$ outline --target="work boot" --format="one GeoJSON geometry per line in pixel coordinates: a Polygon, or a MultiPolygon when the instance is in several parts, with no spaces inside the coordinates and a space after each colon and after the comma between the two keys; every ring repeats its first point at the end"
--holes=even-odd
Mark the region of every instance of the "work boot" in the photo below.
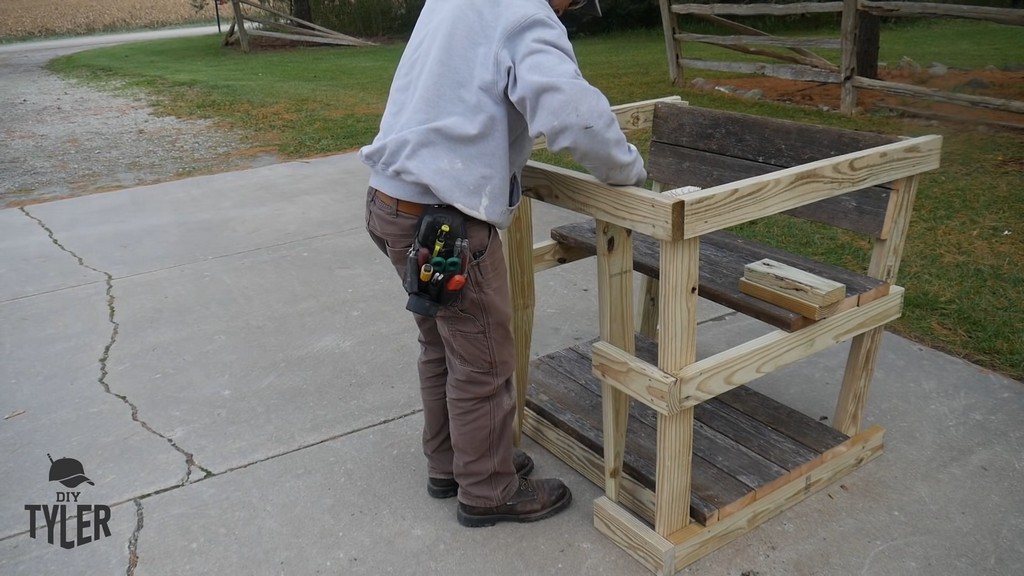
{"type": "Polygon", "coordinates": [[[478,507],[460,503],[457,512],[457,519],[461,525],[469,527],[480,527],[491,526],[501,521],[524,522],[532,522],[550,517],[567,508],[572,502],[571,492],[563,482],[557,479],[546,479],[532,480],[520,477],[517,490],[506,504],[493,507],[478,507]]]}
{"type": "MultiPolygon", "coordinates": [[[[457,496],[459,486],[457,482],[454,478],[447,479],[439,478],[428,478],[427,492],[432,498],[444,499],[457,496]]],[[[534,463],[531,457],[523,451],[519,449],[515,449],[513,455],[513,461],[514,467],[518,476],[523,477],[527,476],[534,470],[534,463]]]]}

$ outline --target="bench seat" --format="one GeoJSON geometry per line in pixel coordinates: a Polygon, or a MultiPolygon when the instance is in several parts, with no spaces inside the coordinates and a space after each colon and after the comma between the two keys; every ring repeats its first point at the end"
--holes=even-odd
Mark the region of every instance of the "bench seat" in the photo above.
{"type": "MultiPolygon", "coordinates": [[[[701,404],[695,408],[690,516],[707,527],[741,510],[752,501],[765,496],[798,472],[803,473],[821,463],[829,452],[847,441],[848,437],[823,423],[743,386],[701,404]]],[[[601,477],[604,468],[596,465],[603,458],[601,384],[592,374],[591,341],[558,351],[533,360],[530,369],[531,387],[526,406],[530,411],[590,453],[586,458],[576,449],[575,467],[584,475],[601,477]]],[[[641,403],[631,402],[623,472],[636,484],[653,493],[655,489],[656,412],[641,403]]],[[[652,363],[657,362],[657,344],[637,334],[636,356],[652,363]]],[[[652,512],[641,508],[637,512],[645,516],[652,512]]]]}
{"type": "MultiPolygon", "coordinates": [[[[846,297],[837,311],[843,311],[888,295],[890,287],[889,283],[842,268],[826,264],[722,231],[705,234],[701,238],[698,294],[702,297],[743,313],[781,329],[792,332],[815,322],[797,313],[743,293],[739,290],[739,279],[743,277],[744,265],[768,258],[846,285],[846,297]]],[[[596,234],[593,220],[559,226],[551,230],[551,237],[559,243],[592,255],[596,254],[596,234]]],[[[655,279],[659,278],[660,241],[635,231],[632,235],[634,250],[633,262],[634,270],[655,279]]]]}

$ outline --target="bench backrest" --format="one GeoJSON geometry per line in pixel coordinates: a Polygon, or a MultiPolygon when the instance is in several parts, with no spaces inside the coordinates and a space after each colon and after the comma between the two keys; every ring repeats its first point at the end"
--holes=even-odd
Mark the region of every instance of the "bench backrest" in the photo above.
{"type": "MultiPolygon", "coordinates": [[[[818,126],[670,103],[660,103],[655,107],[652,139],[648,163],[649,176],[669,188],[684,186],[711,187],[811,162],[896,142],[898,137],[818,126]]],[[[813,203],[787,212],[791,215],[880,238],[885,226],[889,192],[887,187],[873,187],[813,203]]]]}

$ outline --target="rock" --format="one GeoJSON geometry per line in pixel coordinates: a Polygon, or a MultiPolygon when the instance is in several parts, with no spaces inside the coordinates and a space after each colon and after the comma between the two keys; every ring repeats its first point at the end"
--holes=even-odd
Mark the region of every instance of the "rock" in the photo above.
{"type": "Polygon", "coordinates": [[[753,89],[739,94],[744,98],[758,100],[762,99],[764,96],[764,91],[760,89],[753,89]]]}
{"type": "Polygon", "coordinates": [[[690,85],[697,89],[704,90],[709,90],[714,88],[714,84],[710,82],[703,78],[698,77],[691,81],[690,85]]]}
{"type": "Polygon", "coordinates": [[[947,74],[949,70],[947,66],[937,62],[933,62],[928,70],[929,75],[934,76],[943,76],[947,74]]]}
{"type": "Polygon", "coordinates": [[[921,71],[921,66],[917,62],[912,59],[905,56],[900,59],[898,66],[899,69],[915,71],[921,71]]]}
{"type": "Polygon", "coordinates": [[[738,91],[738,88],[734,86],[722,85],[724,86],[716,86],[714,89],[718,91],[729,93],[734,93],[738,91]]]}
{"type": "Polygon", "coordinates": [[[968,88],[975,89],[975,90],[982,89],[990,88],[991,87],[990,83],[978,78],[971,78],[961,86],[968,88]]]}

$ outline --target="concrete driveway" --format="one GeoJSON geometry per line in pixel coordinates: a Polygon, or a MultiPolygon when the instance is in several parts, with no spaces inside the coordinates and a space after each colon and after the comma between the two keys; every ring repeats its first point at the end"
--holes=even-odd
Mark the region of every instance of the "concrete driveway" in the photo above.
{"type": "MultiPolygon", "coordinates": [[[[638,575],[649,573],[593,528],[590,503],[601,491],[530,441],[525,445],[537,461],[536,475],[566,479],[576,498],[571,510],[542,523],[469,530],[455,523],[455,501],[435,501],[425,495],[425,468],[419,445],[420,409],[414,374],[417,346],[399,282],[362,230],[367,172],[354,155],[340,155],[187,179],[0,211],[0,491],[0,575],[359,574],[549,574],[638,575]],[[31,506],[50,511],[70,492],[92,510],[110,507],[105,531],[50,536],[40,519],[31,538],[31,506]],[[51,460],[76,459],[91,482],[68,488],[50,478],[51,460]]],[[[688,575],[1014,575],[1024,573],[1024,461],[1024,384],[888,334],[875,378],[867,421],[887,427],[885,455],[683,571],[688,575]]],[[[597,335],[594,263],[584,261],[539,274],[534,353],[542,354],[597,335]]],[[[839,346],[761,380],[756,388],[814,417],[832,416],[846,346],[839,346]]],[[[768,330],[767,326],[702,301],[701,355],[768,330]]],[[[536,208],[538,240],[550,225],[576,218],[564,211],[536,208]]]]}

